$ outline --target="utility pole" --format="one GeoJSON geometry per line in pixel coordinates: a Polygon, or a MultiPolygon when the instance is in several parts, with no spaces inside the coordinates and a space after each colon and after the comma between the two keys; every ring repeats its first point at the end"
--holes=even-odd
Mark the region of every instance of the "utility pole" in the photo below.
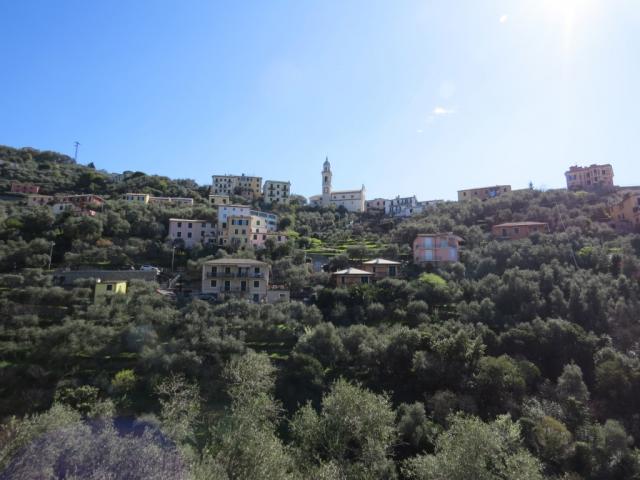
{"type": "Polygon", "coordinates": [[[77,163],[78,152],[78,148],[80,145],[81,144],[77,141],[75,141],[74,144],[75,148],[74,159],[77,163]]]}
{"type": "Polygon", "coordinates": [[[174,266],[175,252],[176,248],[174,245],[172,249],[172,255],[171,268],[172,274],[174,271],[174,266]]]}
{"type": "Polygon", "coordinates": [[[48,270],[51,270],[52,257],[53,249],[55,242],[52,241],[51,243],[49,259],[48,266],[48,270]]]}

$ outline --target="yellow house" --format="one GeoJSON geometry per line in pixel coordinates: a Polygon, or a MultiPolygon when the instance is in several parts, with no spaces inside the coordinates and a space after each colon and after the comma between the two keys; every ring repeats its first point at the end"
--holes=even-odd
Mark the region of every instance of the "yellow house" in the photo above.
{"type": "Polygon", "coordinates": [[[128,202],[132,202],[139,203],[148,204],[150,200],[150,196],[149,194],[141,193],[127,193],[123,195],[123,199],[128,202]]]}
{"type": "Polygon", "coordinates": [[[99,298],[103,298],[117,294],[126,294],[127,290],[127,282],[124,280],[110,280],[102,281],[97,278],[94,291],[94,301],[99,298]]]}

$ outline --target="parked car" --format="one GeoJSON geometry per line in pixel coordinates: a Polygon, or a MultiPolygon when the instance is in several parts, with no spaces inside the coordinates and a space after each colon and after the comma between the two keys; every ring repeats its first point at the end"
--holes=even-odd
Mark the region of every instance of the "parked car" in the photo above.
{"type": "Polygon", "coordinates": [[[142,265],[139,270],[142,271],[153,271],[157,273],[155,274],[160,274],[161,272],[160,268],[156,267],[152,265],[142,265]]]}

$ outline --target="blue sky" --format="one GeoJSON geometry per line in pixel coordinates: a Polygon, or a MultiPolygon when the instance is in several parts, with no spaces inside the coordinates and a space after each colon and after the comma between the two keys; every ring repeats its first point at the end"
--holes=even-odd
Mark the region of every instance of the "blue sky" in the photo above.
{"type": "Polygon", "coordinates": [[[640,2],[633,0],[600,0],[278,1],[215,2],[211,0],[153,0],[89,2],[84,0],[7,0],[0,3],[0,61],[0,144],[55,150],[72,154],[75,139],[81,142],[79,161],[112,171],[139,170],[209,183],[211,174],[244,173],[291,181],[293,191],[308,196],[320,192],[320,169],[327,154],[332,164],[336,190],[366,185],[368,198],[416,194],[419,199],[455,198],[457,189],[506,183],[520,189],[529,183],[550,188],[564,186],[564,171],[569,164],[613,163],[618,185],[640,185],[638,158],[640,90],[640,2]]]}

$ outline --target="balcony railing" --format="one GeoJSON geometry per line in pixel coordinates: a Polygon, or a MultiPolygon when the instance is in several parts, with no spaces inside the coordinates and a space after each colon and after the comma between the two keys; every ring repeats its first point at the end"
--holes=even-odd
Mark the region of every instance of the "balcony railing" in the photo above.
{"type": "Polygon", "coordinates": [[[259,279],[264,278],[264,273],[244,272],[207,272],[206,275],[207,278],[252,278],[259,279]]]}

